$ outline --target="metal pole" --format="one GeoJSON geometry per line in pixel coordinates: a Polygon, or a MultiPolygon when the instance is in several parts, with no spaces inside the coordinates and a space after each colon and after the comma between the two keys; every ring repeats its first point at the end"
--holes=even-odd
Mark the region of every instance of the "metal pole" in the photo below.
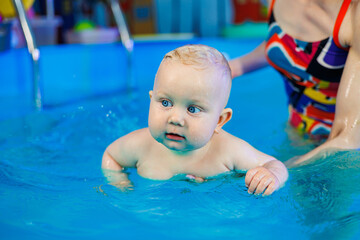
{"type": "Polygon", "coordinates": [[[33,73],[33,95],[34,105],[36,109],[41,110],[42,106],[42,93],[40,85],[40,77],[39,64],[40,52],[36,45],[36,44],[32,30],[28,20],[26,14],[23,4],[21,0],[12,0],[13,4],[14,5],[18,15],[21,27],[23,31],[27,44],[28,50],[31,56],[32,61],[33,73]]]}
{"type": "Polygon", "coordinates": [[[133,48],[134,44],[133,39],[132,39],[127,26],[123,12],[121,9],[120,5],[118,0],[109,0],[110,4],[114,17],[121,39],[122,44],[125,48],[127,52],[127,84],[127,90],[130,90],[135,86],[133,73],[132,58],[133,48]]]}

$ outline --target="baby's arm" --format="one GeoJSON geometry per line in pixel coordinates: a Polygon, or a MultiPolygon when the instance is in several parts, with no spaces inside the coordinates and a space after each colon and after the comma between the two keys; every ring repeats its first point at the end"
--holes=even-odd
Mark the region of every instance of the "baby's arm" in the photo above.
{"type": "Polygon", "coordinates": [[[239,170],[248,170],[245,179],[245,183],[248,188],[248,192],[251,194],[260,194],[264,191],[264,195],[269,195],[281,187],[286,181],[288,177],[288,172],[284,164],[278,160],[273,157],[259,151],[246,142],[240,139],[233,137],[231,145],[234,152],[234,169],[239,170]]]}
{"type": "Polygon", "coordinates": [[[118,139],[109,145],[106,149],[103,155],[102,162],[102,167],[104,175],[112,185],[122,188],[125,186],[130,186],[130,182],[128,179],[127,174],[122,172],[124,167],[135,167],[140,154],[144,148],[142,147],[142,143],[145,137],[147,129],[142,129],[130,133],[118,139]]]}

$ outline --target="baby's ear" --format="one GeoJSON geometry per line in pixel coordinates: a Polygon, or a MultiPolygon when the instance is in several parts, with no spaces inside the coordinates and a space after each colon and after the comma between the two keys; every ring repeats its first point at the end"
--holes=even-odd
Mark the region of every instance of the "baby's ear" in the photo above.
{"type": "Polygon", "coordinates": [[[217,126],[215,129],[215,133],[219,133],[221,129],[232,117],[232,109],[230,108],[224,108],[219,118],[217,126]]]}
{"type": "Polygon", "coordinates": [[[149,91],[149,96],[151,100],[153,92],[153,91],[151,91],[153,90],[149,91]]]}

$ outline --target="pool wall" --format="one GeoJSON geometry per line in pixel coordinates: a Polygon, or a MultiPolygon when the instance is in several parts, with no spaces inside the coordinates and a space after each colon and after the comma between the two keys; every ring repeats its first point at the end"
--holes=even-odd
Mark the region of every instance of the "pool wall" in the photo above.
{"type": "MultiPolygon", "coordinates": [[[[120,92],[126,89],[127,64],[126,53],[120,43],[109,44],[83,45],[79,44],[48,46],[40,47],[40,79],[43,92],[43,103],[46,108],[75,102],[83,99],[120,92]]],[[[196,43],[206,44],[216,48],[225,54],[228,58],[233,58],[249,51],[254,48],[260,43],[262,39],[249,39],[245,40],[214,38],[193,38],[185,40],[159,41],[135,41],[133,57],[134,77],[136,87],[144,90],[151,89],[156,72],[160,62],[165,53],[185,44],[196,43]]],[[[26,48],[0,52],[0,112],[0,119],[15,117],[28,112],[32,110],[32,67],[29,55],[26,48]]],[[[245,77],[243,81],[247,81],[245,77]]]]}

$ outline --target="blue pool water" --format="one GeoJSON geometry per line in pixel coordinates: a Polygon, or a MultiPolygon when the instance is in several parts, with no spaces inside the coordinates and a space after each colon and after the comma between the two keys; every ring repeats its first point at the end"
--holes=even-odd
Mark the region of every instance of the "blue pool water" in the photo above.
{"type": "MultiPolygon", "coordinates": [[[[156,69],[163,55],[169,50],[188,42],[139,43],[138,48],[145,51],[135,53],[135,68],[140,87],[133,95],[127,95],[117,84],[117,69],[106,70],[106,64],[98,64],[95,56],[100,50],[107,52],[108,65],[121,63],[122,59],[114,60],[110,52],[120,51],[116,45],[52,47],[43,49],[43,59],[48,56],[56,60],[44,63],[42,75],[47,81],[45,89],[49,91],[45,100],[48,107],[42,112],[31,112],[28,101],[19,99],[18,93],[27,93],[27,87],[12,86],[13,96],[2,96],[0,130],[0,229],[1,239],[246,239],[359,239],[360,209],[360,154],[355,151],[341,151],[319,156],[309,164],[288,170],[291,176],[284,187],[271,196],[265,198],[248,194],[244,184],[244,174],[240,172],[217,176],[201,184],[181,180],[153,181],[140,177],[134,169],[128,169],[129,177],[134,186],[133,190],[121,191],[107,184],[100,168],[102,153],[108,144],[124,134],[147,125],[148,95],[156,69]],[[82,58],[81,70],[68,68],[60,55],[65,53],[67,59],[82,58]],[[103,75],[90,76],[85,70],[88,63],[93,71],[103,75]],[[57,68],[55,63],[66,67],[52,74],[57,68]],[[80,58],[78,52],[84,53],[80,58]]],[[[287,112],[282,83],[278,75],[270,67],[235,80],[228,106],[234,109],[234,118],[224,127],[227,131],[249,142],[259,149],[284,161],[296,155],[301,155],[314,147],[316,143],[298,136],[287,124],[287,112]]],[[[213,46],[233,57],[254,47],[259,41],[218,40],[195,40],[213,46]]],[[[0,54],[0,63],[9,62],[4,59],[14,57],[23,52],[0,54]]],[[[8,77],[13,73],[9,63],[8,77]]],[[[120,80],[124,81],[124,74],[119,72],[120,80]]]]}

